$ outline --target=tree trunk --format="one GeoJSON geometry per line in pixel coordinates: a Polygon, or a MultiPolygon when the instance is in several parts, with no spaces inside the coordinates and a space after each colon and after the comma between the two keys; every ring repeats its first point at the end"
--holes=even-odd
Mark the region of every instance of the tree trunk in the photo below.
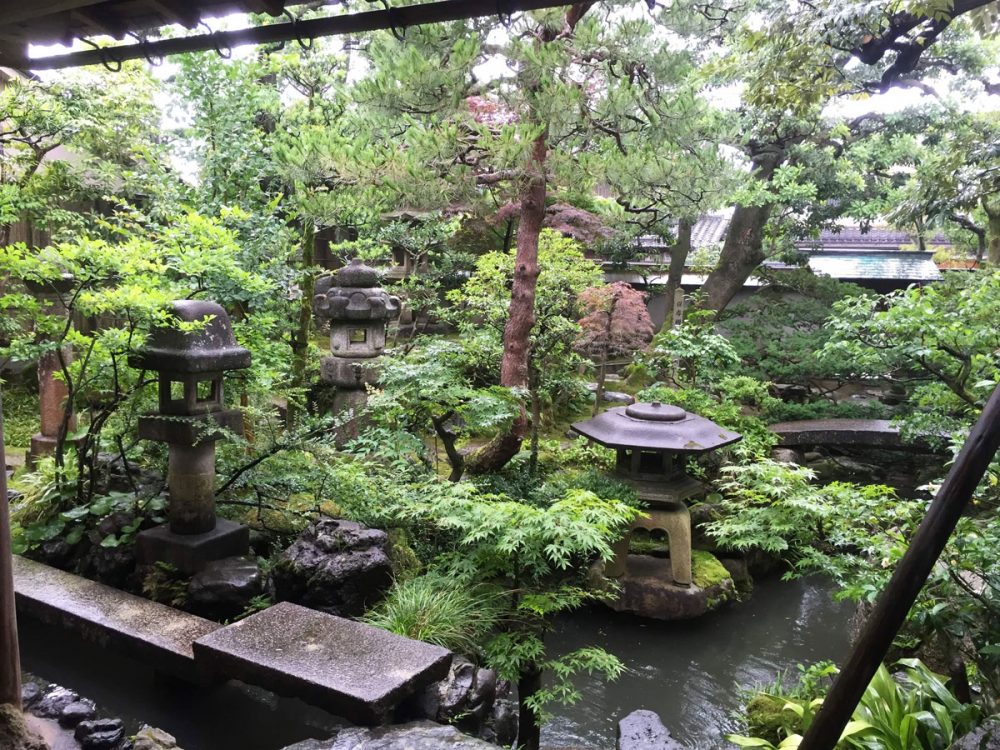
{"type": "Polygon", "coordinates": [[[600,355],[600,360],[598,364],[597,371],[594,407],[592,411],[592,418],[597,416],[604,398],[608,354],[607,347],[603,347],[600,355]]]}
{"type": "Polygon", "coordinates": [[[518,680],[519,718],[518,736],[516,746],[517,750],[539,750],[540,742],[540,726],[536,714],[527,704],[527,700],[536,694],[542,688],[542,671],[533,665],[528,669],[522,672],[518,680]]]}
{"type": "MultiPolygon", "coordinates": [[[[705,308],[721,312],[735,297],[751,274],[764,260],[763,242],[764,230],[772,209],[771,204],[748,206],[737,205],[729,225],[718,265],[710,274],[701,290],[704,298],[701,304],[705,308]]],[[[785,160],[785,150],[775,147],[760,151],[752,157],[754,179],[764,182],[769,182],[777,168],[785,160]]]]}
{"type": "Polygon", "coordinates": [[[21,704],[20,668],[13,577],[9,509],[7,497],[5,451],[3,432],[2,399],[0,397],[0,704],[11,704],[19,709],[21,704]]]}
{"type": "MultiPolygon", "coordinates": [[[[529,380],[530,334],[535,321],[534,306],[538,274],[538,244],[545,212],[546,185],[545,166],[547,151],[546,133],[542,132],[534,141],[532,151],[532,173],[522,196],[517,238],[511,301],[503,336],[504,351],[501,364],[500,385],[507,387],[527,387],[529,380]]],[[[509,430],[500,434],[471,457],[466,467],[470,474],[478,474],[499,470],[517,454],[528,429],[528,420],[522,406],[521,414],[517,417],[509,430]]]]}
{"type": "Polygon", "coordinates": [[[991,265],[1000,265],[1000,199],[996,198],[991,200],[984,198],[982,201],[982,206],[987,216],[988,221],[986,234],[987,254],[987,259],[991,265]]]}
{"type": "Polygon", "coordinates": [[[306,219],[303,234],[301,263],[302,273],[300,280],[301,296],[297,329],[294,334],[292,344],[293,357],[291,387],[293,394],[287,405],[286,427],[290,430],[296,426],[303,406],[295,400],[304,396],[308,364],[309,346],[311,337],[313,313],[312,307],[315,288],[315,279],[313,268],[315,253],[315,226],[311,220],[306,219]]]}
{"type": "Polygon", "coordinates": [[[528,469],[530,475],[534,475],[537,469],[539,449],[539,437],[541,418],[541,400],[539,392],[540,379],[536,372],[532,372],[530,380],[531,419],[530,430],[530,453],[528,469]]]}
{"type": "Polygon", "coordinates": [[[457,435],[447,427],[447,422],[454,414],[450,412],[442,417],[430,417],[436,433],[443,443],[451,469],[448,481],[455,482],[460,480],[464,472],[465,464],[465,458],[456,447],[457,435]]]}
{"type": "Polygon", "coordinates": [[[677,238],[676,242],[671,250],[666,291],[667,309],[667,315],[664,325],[666,329],[678,323],[673,318],[674,300],[677,290],[680,289],[687,258],[690,253],[693,223],[690,219],[683,218],[678,221],[677,238]]]}

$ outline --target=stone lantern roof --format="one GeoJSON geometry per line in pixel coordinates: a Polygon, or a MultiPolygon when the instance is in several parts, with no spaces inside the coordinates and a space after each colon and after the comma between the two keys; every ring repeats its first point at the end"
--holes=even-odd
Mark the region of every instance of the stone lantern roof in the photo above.
{"type": "Polygon", "coordinates": [[[399,298],[390,295],[378,285],[379,278],[378,272],[358,259],[353,259],[349,265],[339,270],[335,276],[317,283],[317,292],[313,299],[316,314],[334,320],[372,321],[387,320],[397,317],[400,310],[399,298]]]}
{"type": "Polygon", "coordinates": [[[197,330],[185,332],[171,326],[158,327],[153,330],[146,345],[129,357],[129,363],[132,367],[148,370],[181,374],[195,374],[247,368],[251,362],[251,353],[236,343],[229,317],[223,308],[215,302],[198,300],[177,300],[172,303],[172,314],[178,320],[184,322],[200,322],[210,318],[206,324],[197,330]]]}
{"type": "Polygon", "coordinates": [[[591,419],[571,425],[574,431],[604,446],[615,449],[637,449],[645,451],[659,451],[680,454],[700,454],[735,443],[743,438],[740,434],[726,430],[708,419],[686,411],[676,406],[652,402],[610,409],[591,419]]]}

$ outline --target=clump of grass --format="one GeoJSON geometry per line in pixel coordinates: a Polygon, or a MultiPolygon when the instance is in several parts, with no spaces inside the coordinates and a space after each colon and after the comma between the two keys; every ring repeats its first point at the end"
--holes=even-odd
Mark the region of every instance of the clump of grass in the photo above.
{"type": "Polygon", "coordinates": [[[385,599],[365,616],[365,622],[397,634],[436,645],[467,655],[473,655],[480,652],[486,636],[497,627],[501,615],[502,593],[487,586],[471,586],[452,577],[431,573],[395,584],[385,599]]]}

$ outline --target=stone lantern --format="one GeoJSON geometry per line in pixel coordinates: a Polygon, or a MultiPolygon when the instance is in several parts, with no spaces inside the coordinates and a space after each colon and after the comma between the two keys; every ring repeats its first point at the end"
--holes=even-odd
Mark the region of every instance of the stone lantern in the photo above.
{"type": "MultiPolygon", "coordinates": [[[[59,433],[63,420],[68,390],[65,382],[55,376],[61,372],[60,354],[63,362],[72,362],[73,352],[71,347],[65,346],[58,350],[50,350],[41,354],[38,361],[37,372],[39,399],[39,432],[31,437],[30,446],[26,459],[28,466],[34,466],[40,458],[51,455],[55,452],[59,433]]],[[[25,279],[24,285],[40,303],[46,314],[66,318],[70,315],[64,303],[64,296],[72,290],[75,281],[71,274],[64,274],[60,278],[43,282],[25,279]]],[[[76,418],[71,412],[66,428],[67,434],[76,430],[76,418]]]]}
{"type": "Polygon", "coordinates": [[[330,341],[331,355],[321,361],[321,377],[324,382],[337,386],[333,406],[335,412],[363,406],[366,401],[366,385],[374,383],[375,373],[368,365],[384,352],[388,322],[398,316],[400,311],[399,299],[378,286],[378,272],[356,258],[332,277],[318,282],[313,304],[316,315],[330,320],[330,341]]]}
{"type": "Polygon", "coordinates": [[[245,554],[249,547],[249,532],[245,526],[215,516],[215,443],[223,437],[223,431],[243,432],[242,413],[238,410],[224,408],[223,372],[250,367],[250,352],[236,343],[228,315],[221,306],[213,302],[196,300],[181,300],[172,303],[172,314],[181,323],[203,323],[189,332],[175,326],[155,328],[146,345],[129,358],[130,366],[159,373],[159,414],[141,416],[138,427],[139,438],[168,443],[169,448],[168,471],[168,524],[140,533],[137,539],[137,555],[141,563],[169,562],[185,573],[195,573],[212,560],[245,554]]]}
{"type": "Polygon", "coordinates": [[[691,526],[687,501],[703,495],[706,488],[702,483],[684,473],[683,456],[702,454],[739,441],[742,435],[726,430],[709,420],[678,407],[654,402],[613,408],[589,420],[571,425],[574,431],[617,452],[616,476],[632,486],[649,510],[633,522],[631,529],[615,547],[615,558],[603,573],[608,578],[620,578],[625,575],[631,532],[635,528],[664,531],[669,541],[672,584],[686,588],[692,585],[691,526]]]}

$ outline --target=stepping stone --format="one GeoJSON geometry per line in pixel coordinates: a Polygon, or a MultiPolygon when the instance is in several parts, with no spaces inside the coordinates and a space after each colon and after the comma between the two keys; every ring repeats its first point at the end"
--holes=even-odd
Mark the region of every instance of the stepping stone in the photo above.
{"type": "Polygon", "coordinates": [[[16,601],[19,614],[31,616],[56,626],[74,630],[87,639],[142,661],[155,669],[187,679],[197,679],[198,675],[192,648],[193,641],[221,627],[219,624],[16,555],[13,559],[16,601]]]}
{"type": "Polygon", "coordinates": [[[287,602],[283,602],[203,637],[194,643],[195,658],[216,675],[257,685],[277,693],[297,697],[357,723],[371,725],[386,722],[392,709],[407,696],[447,675],[452,655],[447,649],[410,639],[358,622],[330,615],[287,602]]]}

